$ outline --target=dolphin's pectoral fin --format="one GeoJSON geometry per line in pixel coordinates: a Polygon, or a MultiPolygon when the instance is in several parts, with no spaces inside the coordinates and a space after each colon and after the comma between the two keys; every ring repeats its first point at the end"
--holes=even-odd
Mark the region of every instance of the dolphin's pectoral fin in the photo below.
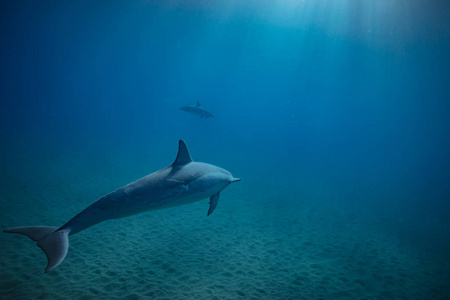
{"type": "Polygon", "coordinates": [[[217,193],[210,197],[210,206],[207,215],[208,216],[214,211],[217,206],[220,194],[220,192],[217,193]]]}

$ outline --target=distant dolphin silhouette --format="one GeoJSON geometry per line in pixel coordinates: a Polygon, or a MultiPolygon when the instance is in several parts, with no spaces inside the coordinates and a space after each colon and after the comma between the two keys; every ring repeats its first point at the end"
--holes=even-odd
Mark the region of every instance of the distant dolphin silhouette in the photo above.
{"type": "Polygon", "coordinates": [[[215,117],[210,112],[200,105],[199,101],[197,101],[197,105],[195,106],[186,106],[179,108],[183,111],[187,112],[200,116],[200,118],[205,118],[205,119],[215,117]]]}
{"type": "Polygon", "coordinates": [[[150,174],[110,193],[95,202],[70,220],[60,228],[47,226],[19,227],[7,229],[3,232],[22,234],[37,242],[38,246],[45,252],[48,262],[45,272],[51,271],[63,261],[68,251],[69,245],[68,236],[76,233],[105,220],[120,218],[148,211],[186,204],[210,197],[210,204],[208,212],[208,217],[214,210],[218,203],[220,192],[232,182],[240,181],[239,177],[235,178],[227,171],[214,165],[193,161],[183,140],[180,140],[178,154],[173,164],[165,168],[150,174]]]}

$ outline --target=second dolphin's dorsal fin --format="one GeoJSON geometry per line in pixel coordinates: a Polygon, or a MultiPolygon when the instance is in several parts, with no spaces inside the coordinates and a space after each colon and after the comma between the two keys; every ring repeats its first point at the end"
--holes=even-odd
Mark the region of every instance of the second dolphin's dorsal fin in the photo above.
{"type": "Polygon", "coordinates": [[[199,101],[197,101],[196,107],[200,107],[201,105],[199,101]]]}
{"type": "Polygon", "coordinates": [[[179,148],[177,156],[172,166],[181,166],[189,163],[193,161],[190,155],[186,145],[184,141],[183,140],[179,140],[179,148]]]}

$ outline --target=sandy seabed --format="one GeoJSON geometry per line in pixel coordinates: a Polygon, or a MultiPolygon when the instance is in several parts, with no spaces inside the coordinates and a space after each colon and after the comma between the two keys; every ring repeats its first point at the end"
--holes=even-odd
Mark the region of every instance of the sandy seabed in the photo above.
{"type": "MultiPolygon", "coordinates": [[[[297,201],[289,199],[289,190],[281,194],[271,189],[249,187],[244,180],[222,192],[218,208],[207,218],[208,200],[180,207],[146,213],[128,218],[104,222],[70,237],[69,253],[61,265],[45,275],[46,257],[34,243],[24,236],[1,233],[0,299],[259,299],[448,299],[450,295],[450,277],[449,262],[427,256],[391,234],[387,234],[380,223],[360,218],[348,209],[337,206],[331,207],[324,204],[320,197],[310,194],[297,201]]],[[[6,227],[37,225],[59,226],[93,201],[88,200],[72,201],[110,189],[108,178],[95,182],[82,177],[81,172],[70,177],[55,177],[51,182],[47,179],[40,179],[42,184],[33,183],[28,173],[2,179],[3,192],[1,206],[2,213],[1,226],[6,227]]]]}

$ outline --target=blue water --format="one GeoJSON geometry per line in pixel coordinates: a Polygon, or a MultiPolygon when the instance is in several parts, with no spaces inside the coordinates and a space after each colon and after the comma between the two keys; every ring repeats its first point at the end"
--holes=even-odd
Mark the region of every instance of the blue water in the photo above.
{"type": "Polygon", "coordinates": [[[25,237],[1,234],[0,299],[66,298],[251,299],[391,299],[450,299],[450,37],[449,4],[445,1],[348,1],[340,0],[218,1],[0,1],[0,228],[35,225],[59,226],[104,194],[170,164],[175,158],[179,139],[186,141],[194,160],[212,163],[225,168],[243,180],[223,190],[216,212],[207,218],[208,201],[100,224],[73,236],[67,259],[50,274],[43,274],[45,255],[25,237]],[[178,109],[184,105],[195,105],[197,100],[216,117],[204,120],[178,109]]]}

